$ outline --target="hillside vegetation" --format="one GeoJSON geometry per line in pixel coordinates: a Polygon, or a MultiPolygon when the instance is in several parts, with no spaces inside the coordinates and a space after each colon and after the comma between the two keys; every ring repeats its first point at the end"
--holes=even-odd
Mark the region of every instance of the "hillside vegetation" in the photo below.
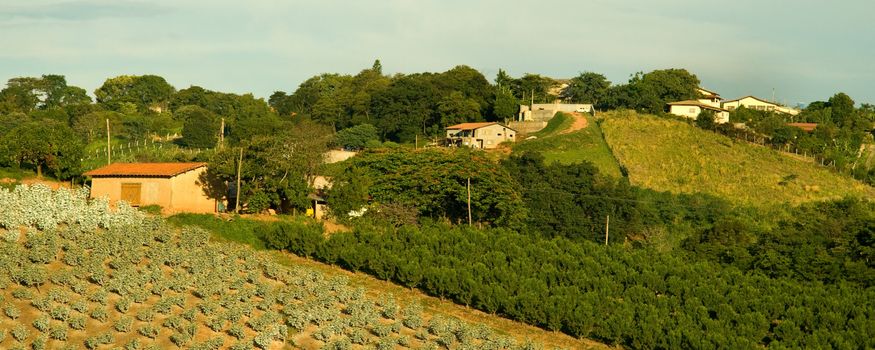
{"type": "Polygon", "coordinates": [[[568,133],[563,132],[572,126],[574,117],[564,113],[558,113],[544,129],[532,135],[538,138],[524,141],[514,146],[514,152],[519,153],[530,151],[535,151],[541,153],[547,163],[557,162],[563,164],[568,164],[588,161],[594,164],[601,173],[615,177],[621,177],[620,169],[610,150],[604,140],[600,127],[591,116],[586,116],[587,126],[580,130],[568,133]]]}
{"type": "Polygon", "coordinates": [[[621,165],[626,167],[631,184],[656,190],[677,193],[707,193],[750,204],[798,203],[849,196],[875,198],[875,189],[859,182],[808,162],[790,157],[769,149],[733,140],[725,136],[697,128],[684,122],[626,111],[605,112],[602,127],[608,144],[621,165]]]}
{"type": "Polygon", "coordinates": [[[328,276],[311,268],[279,264],[274,257],[239,244],[211,242],[208,231],[192,227],[177,229],[166,225],[161,218],[149,218],[123,204],[113,213],[105,200],[86,201],[87,191],[51,190],[43,186],[21,186],[12,191],[0,189],[0,315],[0,348],[155,349],[181,348],[202,349],[276,349],[289,347],[309,349],[410,348],[532,348],[534,344],[517,345],[511,337],[498,335],[483,325],[472,325],[444,315],[425,314],[419,302],[400,303],[390,295],[368,296],[365,290],[349,284],[346,276],[328,276]]]}

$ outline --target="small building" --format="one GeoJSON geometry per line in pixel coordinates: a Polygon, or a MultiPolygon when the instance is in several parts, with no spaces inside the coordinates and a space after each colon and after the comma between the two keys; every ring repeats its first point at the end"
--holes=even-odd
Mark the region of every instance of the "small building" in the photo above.
{"type": "Polygon", "coordinates": [[[91,192],[91,198],[107,197],[111,202],[122,200],[135,207],[154,205],[159,205],[167,213],[187,212],[196,213],[215,213],[217,208],[217,201],[208,197],[200,178],[206,170],[207,163],[115,163],[87,172],[83,174],[92,177],[91,192]]]}
{"type": "Polygon", "coordinates": [[[697,87],[696,91],[699,96],[697,100],[703,103],[714,107],[721,108],[721,103],[722,99],[719,94],[715,92],[701,87],[697,87]]]}
{"type": "Polygon", "coordinates": [[[500,143],[508,141],[512,142],[515,141],[516,130],[510,128],[502,124],[495,122],[483,122],[479,123],[464,123],[446,127],[446,143],[448,146],[467,147],[486,149],[496,148],[500,143]]]}
{"type": "Polygon", "coordinates": [[[696,120],[701,112],[705,110],[710,111],[714,113],[714,119],[715,123],[721,124],[729,122],[729,114],[727,110],[707,104],[698,100],[687,100],[668,103],[669,107],[669,113],[680,116],[696,120]]]}
{"type": "Polygon", "coordinates": [[[732,111],[742,106],[749,109],[761,111],[773,112],[786,114],[794,116],[800,113],[799,110],[788,107],[762,99],[752,96],[746,96],[744,97],[732,100],[723,101],[722,108],[727,110],[732,111]]]}
{"type": "Polygon", "coordinates": [[[817,127],[819,123],[788,123],[785,125],[798,128],[805,132],[809,133],[814,131],[817,127]]]}

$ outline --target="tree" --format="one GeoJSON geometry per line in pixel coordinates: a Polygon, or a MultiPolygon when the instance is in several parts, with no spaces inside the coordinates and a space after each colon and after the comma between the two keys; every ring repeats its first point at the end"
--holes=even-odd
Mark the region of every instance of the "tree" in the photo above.
{"type": "Polygon", "coordinates": [[[199,106],[186,106],[177,110],[175,115],[183,120],[182,138],[181,143],[190,148],[211,148],[216,147],[219,134],[224,131],[219,130],[220,126],[219,118],[209,111],[199,106]]]}
{"type": "Polygon", "coordinates": [[[15,111],[27,113],[35,109],[46,110],[90,103],[91,99],[83,89],[75,86],[68,86],[65,77],[61,75],[43,75],[39,77],[22,77],[9,79],[6,88],[0,91],[0,113],[15,111]]]}
{"type": "Polygon", "coordinates": [[[493,114],[501,120],[509,120],[514,118],[519,110],[520,102],[513,95],[510,89],[504,85],[496,87],[495,99],[493,109],[493,114]]]}
{"type": "MultiPolygon", "coordinates": [[[[335,183],[356,183],[355,177],[363,177],[369,181],[368,193],[376,203],[391,203],[416,208],[419,215],[437,218],[445,217],[458,222],[467,221],[467,179],[471,179],[471,203],[473,220],[481,222],[514,227],[521,222],[525,212],[520,196],[507,173],[479,151],[434,149],[416,150],[397,149],[366,151],[350,159],[350,168],[361,169],[360,173],[349,171],[335,177],[335,183]]],[[[333,188],[329,193],[329,206],[337,205],[337,195],[331,200],[333,188]]]]}
{"type": "Polygon", "coordinates": [[[171,98],[176,91],[174,87],[167,83],[165,79],[159,76],[151,75],[136,76],[126,75],[116,77],[107,79],[102,86],[95,90],[95,94],[98,103],[111,110],[120,111],[124,103],[131,103],[136,107],[139,112],[144,113],[151,110],[162,110],[168,108],[168,104],[171,98]]]}
{"type": "Polygon", "coordinates": [[[5,160],[17,166],[25,165],[34,169],[39,177],[42,177],[44,167],[50,171],[55,177],[60,179],[79,174],[81,165],[83,146],[72,130],[65,124],[54,121],[33,121],[21,125],[12,130],[3,137],[1,144],[5,160]]]}
{"type": "Polygon", "coordinates": [[[295,123],[284,123],[280,133],[275,132],[269,135],[257,135],[241,144],[240,148],[230,147],[218,152],[211,158],[209,170],[204,180],[209,186],[208,191],[215,197],[220,197],[226,193],[225,185],[236,182],[237,163],[241,147],[244,155],[241,172],[242,188],[238,190],[241,204],[246,204],[251,212],[259,212],[270,207],[282,212],[307,208],[309,204],[310,183],[316,174],[316,170],[323,163],[323,156],[332,135],[331,131],[324,126],[306,120],[295,123]]]}
{"type": "Polygon", "coordinates": [[[453,91],[438,103],[438,112],[441,117],[441,122],[440,127],[444,127],[460,123],[481,120],[480,106],[474,99],[466,98],[460,91],[453,91]]]}
{"type": "Polygon", "coordinates": [[[379,140],[378,131],[373,125],[367,124],[358,125],[338,131],[334,138],[334,144],[343,148],[358,150],[363,149],[369,141],[379,140]]]}
{"type": "Polygon", "coordinates": [[[713,130],[716,126],[714,113],[711,111],[703,109],[697,116],[695,122],[698,127],[707,130],[713,130]]]}
{"type": "Polygon", "coordinates": [[[585,72],[571,79],[568,86],[560,92],[560,98],[567,101],[581,103],[590,103],[597,106],[605,96],[611,84],[604,75],[591,72],[585,72]]]}

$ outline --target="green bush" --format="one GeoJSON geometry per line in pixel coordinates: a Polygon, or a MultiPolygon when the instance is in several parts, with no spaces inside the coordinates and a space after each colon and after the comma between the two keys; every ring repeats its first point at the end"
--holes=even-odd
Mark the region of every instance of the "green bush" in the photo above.
{"type": "Polygon", "coordinates": [[[321,225],[291,222],[278,222],[262,235],[267,247],[273,249],[291,251],[298,255],[310,257],[314,255],[318,246],[321,244],[324,239],[323,229],[321,225]]]}

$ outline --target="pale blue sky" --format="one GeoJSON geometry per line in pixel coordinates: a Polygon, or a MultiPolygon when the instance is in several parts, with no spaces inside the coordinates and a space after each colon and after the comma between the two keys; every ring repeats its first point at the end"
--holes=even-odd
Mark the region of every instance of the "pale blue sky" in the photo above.
{"type": "Polygon", "coordinates": [[[323,72],[355,73],[381,58],[385,73],[443,71],[461,63],[477,68],[491,81],[500,67],[516,77],[529,72],[565,79],[585,70],[603,73],[615,83],[624,83],[633,72],[665,68],[686,68],[700,77],[703,86],[719,92],[726,99],[751,94],[770,99],[774,88],[776,99],[790,105],[825,99],[842,90],[859,102],[875,103],[875,2],[859,0],[834,2],[799,0],[794,1],[740,0],[728,2],[674,0],[596,1],[549,0],[533,1],[390,0],[366,1],[157,0],[153,1],[111,0],[3,0],[0,4],[0,82],[19,75],[64,74],[70,83],[92,92],[107,78],[123,74],[154,74],[162,76],[179,89],[196,84],[212,90],[240,93],[251,92],[266,99],[275,90],[292,91],[305,79],[323,72]]]}

